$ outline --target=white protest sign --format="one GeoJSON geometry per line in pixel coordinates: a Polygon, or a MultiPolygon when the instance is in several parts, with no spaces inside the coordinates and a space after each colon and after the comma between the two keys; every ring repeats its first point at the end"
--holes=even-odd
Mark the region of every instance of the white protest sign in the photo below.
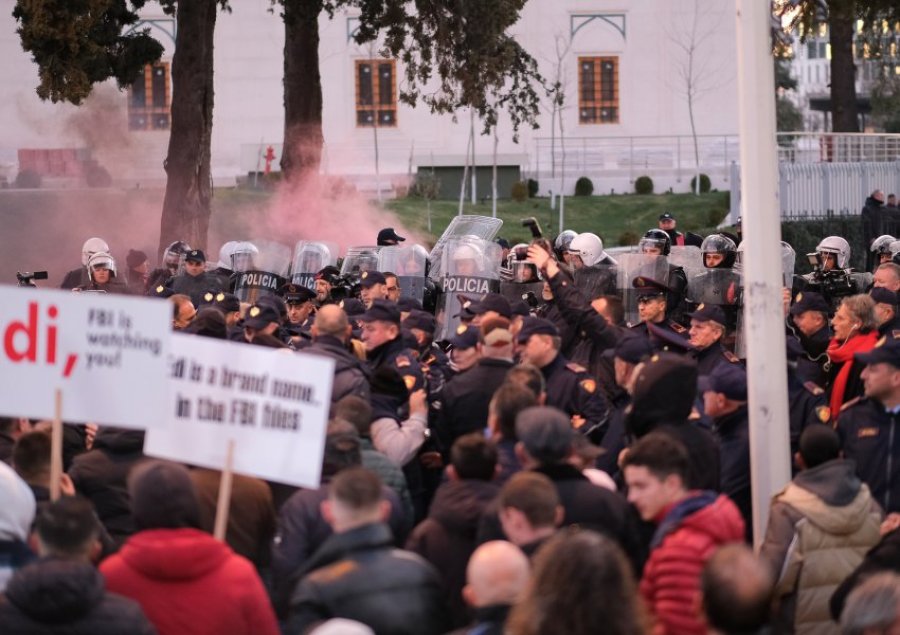
{"type": "Polygon", "coordinates": [[[62,390],[62,419],[72,422],[84,422],[147,429],[165,423],[164,410],[167,380],[167,361],[172,309],[169,303],[154,299],[95,293],[75,293],[43,289],[0,286],[0,414],[49,420],[55,416],[55,390],[62,390]]]}
{"type": "Polygon", "coordinates": [[[299,486],[319,487],[325,435],[330,404],[334,362],[327,358],[176,333],[172,335],[168,413],[172,425],[147,431],[145,454],[214,469],[222,469],[225,464],[229,439],[234,441],[233,468],[235,472],[299,486]]]}

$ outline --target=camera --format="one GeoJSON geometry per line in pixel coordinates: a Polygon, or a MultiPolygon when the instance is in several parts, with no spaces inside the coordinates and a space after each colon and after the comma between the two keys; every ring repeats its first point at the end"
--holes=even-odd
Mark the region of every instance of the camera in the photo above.
{"type": "Polygon", "coordinates": [[[332,283],[331,298],[336,301],[349,298],[355,298],[359,296],[360,286],[360,275],[358,271],[354,271],[346,274],[334,277],[332,283]]]}
{"type": "Polygon", "coordinates": [[[48,271],[36,271],[34,272],[17,272],[16,276],[18,282],[18,286],[23,287],[36,287],[33,280],[44,280],[48,279],[48,271]]]}

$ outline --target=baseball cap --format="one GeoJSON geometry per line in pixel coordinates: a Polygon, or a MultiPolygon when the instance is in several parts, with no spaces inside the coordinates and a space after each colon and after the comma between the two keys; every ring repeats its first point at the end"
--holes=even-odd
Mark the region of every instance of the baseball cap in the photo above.
{"type": "Polygon", "coordinates": [[[636,335],[628,335],[619,340],[614,348],[609,350],[610,356],[617,357],[630,364],[636,364],[640,362],[645,358],[651,355],[653,351],[648,338],[636,335]]]}
{"type": "Polygon", "coordinates": [[[391,227],[380,230],[377,236],[377,245],[381,246],[390,244],[388,241],[393,241],[402,242],[406,240],[405,238],[400,236],[395,232],[394,228],[391,227]]]}
{"type": "Polygon", "coordinates": [[[545,406],[534,406],[522,410],[516,417],[515,425],[516,435],[527,451],[534,459],[540,462],[557,462],[567,457],[571,451],[575,433],[568,416],[557,408],[545,406]]]}
{"type": "Polygon", "coordinates": [[[364,313],[358,316],[356,319],[363,322],[381,321],[388,322],[400,325],[401,320],[400,311],[395,303],[381,299],[373,300],[372,306],[364,313]]]}
{"type": "Polygon", "coordinates": [[[898,298],[897,293],[883,287],[875,287],[870,291],[870,295],[876,304],[877,303],[888,304],[896,307],[898,304],[898,298]]]}
{"type": "Polygon", "coordinates": [[[184,330],[184,332],[219,339],[226,339],[227,331],[225,317],[221,310],[213,306],[206,306],[198,311],[195,317],[192,321],[184,330]]]}
{"type": "Polygon", "coordinates": [[[715,369],[715,374],[701,376],[698,381],[698,391],[701,395],[706,392],[712,392],[724,394],[729,400],[738,401],[747,401],[747,378],[746,371],[738,364],[720,364],[715,369]]]}
{"type": "Polygon", "coordinates": [[[224,292],[220,292],[214,296],[213,302],[215,306],[225,313],[240,311],[240,301],[235,294],[224,292]]]}
{"type": "Polygon", "coordinates": [[[676,220],[676,218],[669,212],[664,212],[664,213],[660,215],[658,219],[659,221],[668,220],[676,220]]]}
{"type": "Polygon", "coordinates": [[[512,311],[509,301],[504,297],[497,293],[486,293],[479,301],[475,302],[469,307],[470,311],[477,315],[483,314],[489,311],[493,311],[508,319],[512,317],[512,311]]]}
{"type": "Polygon", "coordinates": [[[524,318],[522,327],[518,335],[517,339],[520,344],[526,342],[532,335],[539,334],[558,336],[559,332],[556,326],[548,320],[541,318],[529,316],[524,318]]]}
{"type": "Polygon", "coordinates": [[[479,332],[478,328],[462,324],[457,327],[456,334],[450,340],[451,347],[455,349],[466,350],[475,347],[479,340],[479,332]]]}
{"type": "Polygon", "coordinates": [[[821,312],[826,314],[830,312],[830,307],[821,294],[814,292],[800,292],[795,296],[793,304],[790,309],[790,314],[795,316],[810,311],[814,311],[821,312]]]}
{"type": "Polygon", "coordinates": [[[251,328],[255,330],[260,330],[272,323],[277,323],[281,321],[277,311],[273,306],[267,305],[255,304],[249,308],[243,323],[245,327],[251,328]]]}
{"type": "Polygon", "coordinates": [[[206,257],[203,251],[198,249],[196,249],[187,252],[185,256],[185,261],[202,262],[206,262],[206,257]]]}
{"type": "Polygon", "coordinates": [[[386,278],[381,272],[375,271],[364,271],[360,277],[360,286],[364,288],[369,288],[377,284],[386,284],[386,278]]]}
{"type": "Polygon", "coordinates": [[[433,334],[436,327],[435,319],[433,315],[423,310],[414,309],[409,312],[407,319],[403,320],[402,326],[407,329],[418,329],[433,334]]]}

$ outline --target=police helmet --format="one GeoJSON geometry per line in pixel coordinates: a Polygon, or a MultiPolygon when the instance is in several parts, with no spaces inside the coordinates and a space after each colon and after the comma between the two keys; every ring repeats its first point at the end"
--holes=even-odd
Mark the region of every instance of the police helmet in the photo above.
{"type": "Polygon", "coordinates": [[[96,237],[92,237],[84,242],[82,249],[82,264],[86,267],[91,256],[97,253],[102,252],[109,253],[110,250],[108,244],[102,238],[96,237]]]}
{"type": "Polygon", "coordinates": [[[846,269],[849,263],[851,254],[850,245],[845,239],[839,236],[828,236],[819,243],[816,248],[816,254],[823,255],[835,255],[835,265],[837,269],[846,269]]]}
{"type": "Polygon", "coordinates": [[[88,259],[87,267],[89,278],[94,283],[94,267],[109,269],[110,273],[110,278],[115,278],[117,270],[115,261],[111,254],[107,252],[97,252],[88,259]]]}
{"type": "Polygon", "coordinates": [[[565,230],[558,235],[554,242],[554,249],[561,260],[563,255],[569,250],[569,246],[572,241],[579,234],[573,230],[565,230]]]}
{"type": "Polygon", "coordinates": [[[238,241],[233,248],[231,254],[232,271],[239,272],[249,271],[253,269],[255,257],[259,254],[259,250],[253,243],[246,241],[238,241]]]}
{"type": "Polygon", "coordinates": [[[228,241],[221,246],[219,252],[219,258],[216,266],[218,268],[230,270],[232,265],[231,256],[235,247],[239,243],[236,241],[228,241]]]}
{"type": "Polygon", "coordinates": [[[592,233],[581,233],[572,239],[567,249],[568,253],[579,256],[585,266],[589,267],[594,265],[601,261],[606,255],[602,241],[598,236],[592,233]]]}
{"type": "Polygon", "coordinates": [[[639,251],[644,252],[646,248],[659,248],[662,256],[669,256],[671,245],[671,240],[668,233],[660,229],[652,229],[647,231],[638,243],[639,251]]]}
{"type": "Polygon", "coordinates": [[[887,235],[881,235],[872,241],[870,249],[873,253],[880,255],[885,254],[891,254],[890,246],[896,240],[893,236],[887,235]]]}
{"type": "Polygon", "coordinates": [[[163,266],[171,270],[180,269],[183,264],[185,255],[192,249],[188,243],[179,240],[173,242],[167,247],[163,257],[163,266]]]}
{"type": "Polygon", "coordinates": [[[735,262],[737,253],[737,247],[732,239],[722,234],[711,234],[702,241],[701,248],[701,253],[704,258],[704,265],[708,268],[732,268],[735,262]],[[713,267],[707,266],[705,256],[708,254],[719,254],[723,255],[724,259],[721,263],[713,267]]]}

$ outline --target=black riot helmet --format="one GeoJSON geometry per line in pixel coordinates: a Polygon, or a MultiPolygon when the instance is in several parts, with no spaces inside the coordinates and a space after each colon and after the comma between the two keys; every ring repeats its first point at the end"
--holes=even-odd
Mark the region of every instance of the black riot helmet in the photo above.
{"type": "Polygon", "coordinates": [[[737,248],[734,242],[728,237],[722,234],[711,234],[704,239],[701,245],[701,251],[705,268],[713,268],[728,269],[733,267],[735,263],[737,248]],[[722,256],[722,260],[717,264],[709,264],[712,259],[705,258],[709,254],[717,254],[722,256]]]}
{"type": "Polygon", "coordinates": [[[651,229],[645,233],[639,242],[638,246],[640,251],[644,252],[646,248],[656,248],[660,250],[660,255],[669,256],[671,245],[671,239],[666,231],[659,229],[651,229]]]}

